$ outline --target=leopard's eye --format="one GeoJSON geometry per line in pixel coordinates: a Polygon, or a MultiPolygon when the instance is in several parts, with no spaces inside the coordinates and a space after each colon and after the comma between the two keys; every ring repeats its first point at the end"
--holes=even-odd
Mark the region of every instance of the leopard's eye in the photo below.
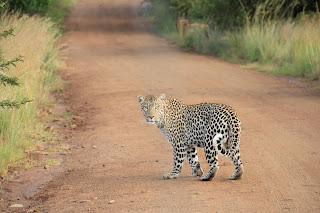
{"type": "Polygon", "coordinates": [[[147,105],[143,105],[142,108],[144,111],[148,110],[148,106],[147,105]]]}

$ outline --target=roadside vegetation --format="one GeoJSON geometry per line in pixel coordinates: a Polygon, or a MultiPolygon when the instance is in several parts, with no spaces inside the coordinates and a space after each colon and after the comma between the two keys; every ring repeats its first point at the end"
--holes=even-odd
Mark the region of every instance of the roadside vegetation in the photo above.
{"type": "Polygon", "coordinates": [[[24,151],[34,149],[47,134],[44,129],[46,107],[52,104],[49,98],[50,92],[56,88],[60,81],[56,71],[62,64],[59,54],[60,50],[57,44],[57,40],[61,34],[62,30],[61,18],[67,14],[68,9],[72,4],[71,0],[56,1],[44,0],[33,0],[29,1],[17,0],[7,0],[0,9],[0,33],[10,32],[11,35],[7,35],[0,40],[1,59],[0,64],[7,64],[6,68],[0,71],[1,75],[10,77],[14,76],[17,83],[16,87],[2,84],[0,87],[0,101],[12,100],[22,104],[18,107],[7,105],[0,109],[0,177],[4,177],[10,167],[23,166],[29,165],[30,160],[24,151]],[[13,63],[6,63],[15,59],[20,59],[13,63]]]}
{"type": "Polygon", "coordinates": [[[155,31],[169,40],[184,48],[192,50],[204,54],[213,54],[224,59],[247,64],[248,67],[273,73],[302,77],[313,81],[320,85],[320,43],[318,38],[320,37],[320,14],[318,5],[320,1],[308,0],[262,0],[258,1],[246,0],[240,0],[236,1],[228,0],[223,1],[217,0],[165,0],[161,1],[153,0],[145,0],[144,4],[149,5],[146,14],[152,21],[155,31]],[[183,29],[178,25],[181,21],[186,20],[183,29]]]}

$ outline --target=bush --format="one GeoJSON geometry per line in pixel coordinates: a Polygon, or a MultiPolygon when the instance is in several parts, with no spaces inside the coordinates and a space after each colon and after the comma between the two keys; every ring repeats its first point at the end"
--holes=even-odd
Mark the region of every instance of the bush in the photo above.
{"type": "Polygon", "coordinates": [[[154,30],[159,33],[164,34],[176,31],[176,21],[178,17],[178,15],[177,11],[175,7],[172,7],[172,3],[171,0],[161,0],[163,1],[155,0],[146,0],[144,1],[152,4],[152,6],[146,13],[152,23],[154,27],[154,30]]]}
{"type": "Polygon", "coordinates": [[[49,5],[50,5],[52,0],[7,0],[8,6],[9,4],[9,9],[14,11],[17,12],[32,14],[39,14],[44,16],[45,15],[48,13],[49,5]]]}
{"type": "Polygon", "coordinates": [[[74,5],[76,0],[51,0],[49,3],[47,12],[46,16],[47,15],[53,22],[58,23],[60,24],[59,28],[60,26],[61,28],[61,21],[68,13],[70,8],[74,5]]]}

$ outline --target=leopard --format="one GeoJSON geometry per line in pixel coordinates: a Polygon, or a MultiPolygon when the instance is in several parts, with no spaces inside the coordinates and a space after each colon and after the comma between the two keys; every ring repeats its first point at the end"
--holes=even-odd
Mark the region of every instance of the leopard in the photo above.
{"type": "Polygon", "coordinates": [[[241,123],[234,109],[229,106],[224,104],[208,103],[203,103],[191,105],[187,105],[176,99],[167,99],[164,94],[159,95],[150,95],[144,96],[140,95],[137,97],[140,104],[143,116],[147,122],[158,127],[172,147],[173,153],[173,168],[170,172],[163,175],[163,179],[176,179],[180,173],[186,157],[191,167],[191,177],[200,177],[200,181],[210,181],[216,176],[219,169],[219,165],[218,158],[219,154],[223,156],[229,156],[235,166],[235,170],[230,179],[232,180],[241,179],[244,173],[244,169],[240,154],[240,149],[241,123]],[[203,148],[206,160],[209,165],[209,170],[205,175],[200,165],[197,151],[197,147],[203,148]]]}

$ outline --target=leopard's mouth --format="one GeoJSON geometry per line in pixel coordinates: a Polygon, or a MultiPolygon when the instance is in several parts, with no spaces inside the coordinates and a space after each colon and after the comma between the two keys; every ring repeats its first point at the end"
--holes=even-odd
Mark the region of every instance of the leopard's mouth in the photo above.
{"type": "Polygon", "coordinates": [[[153,119],[147,118],[146,118],[146,121],[151,124],[156,124],[159,122],[153,119]]]}

